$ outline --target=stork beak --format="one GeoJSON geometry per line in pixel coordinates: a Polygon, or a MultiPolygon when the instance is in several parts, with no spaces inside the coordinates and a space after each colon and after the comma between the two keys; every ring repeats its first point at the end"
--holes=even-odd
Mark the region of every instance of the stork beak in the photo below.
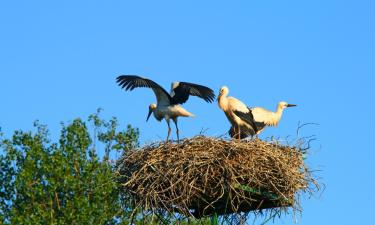
{"type": "Polygon", "coordinates": [[[294,107],[298,105],[292,104],[288,104],[287,107],[294,107]]]}
{"type": "Polygon", "coordinates": [[[146,121],[146,123],[149,119],[153,111],[150,107],[149,111],[146,121]]]}

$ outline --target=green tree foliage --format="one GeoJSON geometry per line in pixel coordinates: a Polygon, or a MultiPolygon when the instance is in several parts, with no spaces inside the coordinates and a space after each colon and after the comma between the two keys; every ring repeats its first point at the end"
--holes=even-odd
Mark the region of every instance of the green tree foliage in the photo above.
{"type": "Polygon", "coordinates": [[[15,131],[11,138],[7,139],[0,133],[0,224],[111,224],[128,223],[127,207],[121,201],[121,196],[116,185],[114,177],[114,167],[111,156],[111,152],[127,150],[138,145],[139,131],[128,125],[127,130],[118,130],[118,121],[114,118],[109,121],[105,121],[99,118],[98,113],[89,117],[88,121],[76,119],[67,125],[63,124],[59,140],[55,143],[51,141],[47,127],[36,122],[34,132],[15,131]],[[98,148],[103,148],[104,156],[98,156],[98,148]]]}
{"type": "Polygon", "coordinates": [[[209,219],[198,220],[190,219],[178,219],[173,215],[169,214],[162,217],[151,213],[144,214],[140,209],[133,210],[130,203],[126,201],[126,193],[121,192],[116,181],[115,163],[116,158],[113,153],[120,155],[125,151],[138,147],[139,130],[128,125],[125,130],[119,130],[117,118],[113,118],[108,121],[99,118],[100,109],[96,114],[90,115],[87,121],[76,119],[67,124],[63,124],[58,141],[52,142],[47,126],[40,124],[37,120],[34,124],[34,131],[17,131],[9,138],[5,138],[0,129],[0,225],[5,224],[128,224],[132,223],[137,225],[144,224],[210,224],[209,219]]]}

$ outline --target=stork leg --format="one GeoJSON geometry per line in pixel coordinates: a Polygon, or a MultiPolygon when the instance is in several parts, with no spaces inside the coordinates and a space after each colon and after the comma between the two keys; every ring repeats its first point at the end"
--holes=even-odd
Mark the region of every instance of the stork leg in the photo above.
{"type": "Polygon", "coordinates": [[[233,134],[233,139],[240,139],[238,138],[239,130],[239,126],[235,125],[233,127],[233,132],[234,136],[233,134]]]}
{"type": "Polygon", "coordinates": [[[172,118],[175,124],[176,128],[177,140],[179,144],[180,139],[179,138],[179,131],[177,123],[177,117],[173,117],[175,118],[172,118]]]}
{"type": "Polygon", "coordinates": [[[231,136],[233,140],[234,138],[235,140],[237,133],[236,129],[238,129],[235,127],[238,127],[234,125],[232,126],[233,130],[233,135],[231,136]]]}
{"type": "Polygon", "coordinates": [[[166,120],[168,127],[168,133],[166,141],[166,144],[169,140],[169,138],[171,131],[170,124],[170,120],[168,119],[166,119],[166,120]]]}
{"type": "Polygon", "coordinates": [[[238,137],[238,140],[241,140],[241,130],[239,125],[238,127],[238,135],[237,133],[238,137]]]}
{"type": "Polygon", "coordinates": [[[254,134],[255,140],[259,139],[259,133],[261,132],[257,132],[254,134]]]}

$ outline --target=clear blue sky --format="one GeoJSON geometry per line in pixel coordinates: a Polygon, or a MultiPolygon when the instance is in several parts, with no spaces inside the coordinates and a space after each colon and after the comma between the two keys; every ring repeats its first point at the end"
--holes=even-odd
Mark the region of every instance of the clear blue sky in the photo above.
{"type": "MultiPolygon", "coordinates": [[[[314,169],[323,169],[319,174],[327,187],[321,198],[303,199],[304,211],[297,224],[356,224],[367,225],[374,224],[375,179],[373,135],[374,120],[375,50],[375,2],[370,0],[250,1],[162,1],[127,1],[123,0],[101,1],[13,1],[0,2],[0,125],[7,136],[15,129],[31,129],[33,120],[39,119],[51,128],[52,136],[57,136],[61,121],[68,121],[77,117],[85,118],[99,107],[104,109],[103,116],[107,118],[114,116],[118,117],[123,128],[128,123],[140,128],[142,142],[164,139],[166,134],[166,123],[158,123],[153,117],[147,124],[145,121],[149,103],[156,101],[153,93],[145,88],[126,93],[115,84],[115,77],[121,74],[139,74],[151,78],[169,90],[171,81],[188,81],[207,85],[217,91],[224,84],[230,88],[230,94],[253,106],[263,106],[274,110],[277,101],[284,100],[299,106],[287,110],[278,128],[269,128],[261,137],[294,135],[298,122],[315,122],[321,125],[309,127],[303,131],[303,135],[315,134],[319,137],[308,160],[314,169]]],[[[181,136],[189,137],[206,128],[206,135],[220,135],[227,131],[229,124],[216,104],[207,104],[196,98],[192,98],[184,107],[198,116],[194,119],[188,118],[180,119],[181,136]]],[[[292,224],[291,217],[283,217],[274,224],[292,224]]]]}

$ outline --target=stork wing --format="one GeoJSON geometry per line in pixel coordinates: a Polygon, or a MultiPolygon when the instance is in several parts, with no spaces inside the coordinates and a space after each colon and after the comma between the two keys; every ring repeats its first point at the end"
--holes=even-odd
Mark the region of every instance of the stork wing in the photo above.
{"type": "Polygon", "coordinates": [[[201,85],[191,83],[183,82],[178,82],[180,83],[173,84],[172,93],[172,99],[171,103],[174,104],[181,104],[185,103],[188,99],[190,95],[199,97],[210,103],[215,99],[215,95],[212,89],[209,88],[201,85]]]}
{"type": "Polygon", "coordinates": [[[135,75],[122,75],[118,77],[117,78],[117,82],[119,86],[120,86],[127,91],[129,90],[130,91],[134,89],[135,88],[142,87],[151,88],[154,92],[156,96],[158,105],[170,105],[171,99],[170,95],[161,86],[155,82],[149,79],[140,77],[135,75]]]}
{"type": "Polygon", "coordinates": [[[251,108],[254,119],[256,123],[260,123],[257,125],[262,126],[276,126],[278,122],[275,117],[275,113],[261,107],[253,107],[255,108],[251,108]]]}
{"type": "MultiPolygon", "coordinates": [[[[240,139],[244,139],[250,136],[252,136],[256,134],[256,132],[254,132],[254,130],[245,126],[241,126],[240,128],[241,129],[240,138],[240,139]]],[[[228,131],[228,133],[232,138],[236,136],[236,134],[234,130],[234,128],[232,125],[228,131]]]]}
{"type": "Polygon", "coordinates": [[[248,109],[248,112],[237,111],[233,111],[234,114],[238,116],[241,120],[245,121],[248,125],[250,125],[254,132],[255,133],[259,132],[258,131],[257,126],[256,126],[252,112],[252,110],[250,109],[248,109]]]}

